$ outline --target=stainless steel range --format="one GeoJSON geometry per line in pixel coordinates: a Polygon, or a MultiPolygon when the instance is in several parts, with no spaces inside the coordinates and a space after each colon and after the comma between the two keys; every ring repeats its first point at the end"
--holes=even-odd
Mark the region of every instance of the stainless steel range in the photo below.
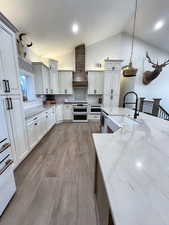
{"type": "Polygon", "coordinates": [[[72,105],[73,107],[73,122],[88,122],[88,104],[74,104],[72,105]]]}

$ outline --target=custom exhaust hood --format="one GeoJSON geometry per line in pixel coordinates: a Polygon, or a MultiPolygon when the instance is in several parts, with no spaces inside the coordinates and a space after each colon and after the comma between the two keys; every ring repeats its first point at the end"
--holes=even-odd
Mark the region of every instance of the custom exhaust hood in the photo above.
{"type": "Polygon", "coordinates": [[[73,87],[87,87],[88,85],[88,76],[86,71],[85,73],[85,45],[83,44],[78,46],[75,49],[75,72],[73,74],[73,87]]]}

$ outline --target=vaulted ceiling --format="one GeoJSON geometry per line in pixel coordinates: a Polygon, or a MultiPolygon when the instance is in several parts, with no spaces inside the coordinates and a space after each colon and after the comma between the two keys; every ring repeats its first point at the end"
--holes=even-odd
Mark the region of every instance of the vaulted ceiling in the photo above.
{"type": "MultiPolygon", "coordinates": [[[[1,11],[19,30],[30,34],[34,44],[33,49],[38,55],[49,57],[56,57],[72,50],[77,45],[83,42],[87,45],[94,43],[125,30],[129,32],[132,30],[130,26],[134,8],[134,0],[74,0],[11,0],[0,0],[1,11]],[[74,22],[78,23],[80,29],[78,34],[72,34],[71,27],[74,22]]],[[[169,35],[169,15],[168,11],[169,5],[169,0],[139,0],[139,7],[137,21],[137,36],[164,49],[169,51],[168,37],[169,35]],[[164,20],[164,27],[160,30],[154,31],[153,27],[158,20],[164,20]]]]}

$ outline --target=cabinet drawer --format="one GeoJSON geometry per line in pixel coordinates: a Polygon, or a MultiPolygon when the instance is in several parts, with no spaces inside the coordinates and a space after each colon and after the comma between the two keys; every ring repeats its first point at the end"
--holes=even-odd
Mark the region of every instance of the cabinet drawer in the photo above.
{"type": "Polygon", "coordinates": [[[89,114],[89,120],[100,120],[100,115],[96,114],[98,115],[94,114],[89,114]]]}

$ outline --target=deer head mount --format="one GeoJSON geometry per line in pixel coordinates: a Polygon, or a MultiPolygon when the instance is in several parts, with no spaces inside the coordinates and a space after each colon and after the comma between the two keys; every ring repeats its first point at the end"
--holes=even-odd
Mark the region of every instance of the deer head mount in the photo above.
{"type": "Polygon", "coordinates": [[[26,57],[28,52],[27,48],[30,48],[33,44],[32,42],[28,43],[27,36],[27,34],[25,33],[20,33],[17,40],[18,47],[18,51],[19,55],[25,58],[26,57]]]}
{"type": "Polygon", "coordinates": [[[152,81],[157,78],[162,71],[165,66],[169,65],[169,60],[165,61],[164,63],[159,65],[158,62],[158,60],[156,64],[152,62],[151,58],[149,56],[147,51],[146,55],[146,59],[147,58],[149,63],[153,65],[152,66],[154,69],[154,71],[148,71],[144,72],[143,77],[143,82],[146,86],[147,85],[152,81]]]}

